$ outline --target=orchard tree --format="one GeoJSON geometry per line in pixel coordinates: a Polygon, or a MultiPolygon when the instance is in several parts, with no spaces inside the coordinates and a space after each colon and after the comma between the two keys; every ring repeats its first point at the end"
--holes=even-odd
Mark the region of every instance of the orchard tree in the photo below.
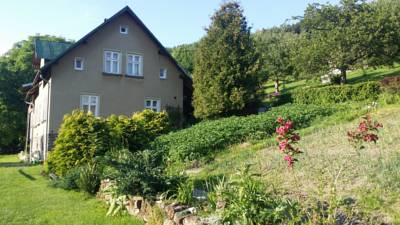
{"type": "MultiPolygon", "coordinates": [[[[346,71],[353,68],[361,68],[365,66],[373,66],[393,63],[398,47],[396,47],[398,34],[389,28],[395,28],[397,16],[388,16],[388,7],[380,13],[375,3],[370,3],[360,0],[342,0],[339,5],[323,4],[315,4],[309,5],[305,12],[304,16],[301,20],[302,39],[297,54],[297,65],[300,72],[307,74],[312,74],[325,73],[335,69],[339,69],[341,73],[341,83],[345,83],[347,79],[346,71]],[[386,20],[390,22],[390,25],[386,24],[386,20]],[[395,50],[388,50],[395,46],[395,50]]],[[[379,6],[385,8],[383,3],[379,6]]]]}
{"type": "Polygon", "coordinates": [[[196,61],[194,71],[194,95],[193,99],[194,113],[197,118],[211,118],[245,113],[256,106],[258,102],[257,91],[259,84],[260,74],[262,67],[261,59],[256,51],[247,22],[239,3],[234,1],[222,4],[219,10],[211,17],[212,21],[210,26],[206,29],[207,35],[199,42],[196,54],[196,61]]]}
{"type": "Polygon", "coordinates": [[[295,72],[294,67],[292,61],[292,51],[298,35],[294,33],[290,32],[286,32],[281,28],[273,28],[256,32],[254,35],[256,42],[257,49],[260,53],[262,57],[264,65],[263,70],[263,74],[267,75],[269,79],[273,79],[275,83],[275,92],[278,93],[279,89],[280,81],[286,80],[288,77],[293,76],[294,78],[295,72]]]}

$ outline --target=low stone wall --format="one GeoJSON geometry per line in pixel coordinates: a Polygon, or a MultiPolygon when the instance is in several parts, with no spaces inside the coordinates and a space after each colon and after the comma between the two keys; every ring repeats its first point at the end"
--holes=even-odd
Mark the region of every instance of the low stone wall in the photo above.
{"type": "MultiPolygon", "coordinates": [[[[153,203],[161,208],[164,213],[166,217],[163,224],[166,225],[214,225],[219,224],[217,220],[213,219],[217,222],[208,222],[209,218],[205,220],[197,216],[197,209],[184,204],[174,203],[166,205],[162,200],[153,203]]],[[[123,198],[123,205],[128,214],[141,218],[147,222],[148,220],[149,213],[151,210],[152,205],[141,196],[130,196],[128,195],[123,198]]],[[[117,196],[113,196],[113,189],[116,188],[116,182],[112,180],[107,179],[101,181],[100,189],[97,195],[97,197],[101,199],[110,204],[113,198],[117,196]]],[[[147,223],[145,224],[152,225],[147,223]]]]}

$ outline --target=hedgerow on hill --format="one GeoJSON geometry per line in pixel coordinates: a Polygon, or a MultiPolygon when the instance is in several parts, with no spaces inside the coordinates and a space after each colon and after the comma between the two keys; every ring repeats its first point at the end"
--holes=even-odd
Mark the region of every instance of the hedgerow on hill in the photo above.
{"type": "Polygon", "coordinates": [[[170,162],[182,162],[196,160],[209,155],[225,147],[242,142],[248,139],[254,139],[259,140],[270,136],[274,134],[277,125],[276,118],[280,116],[291,120],[296,124],[297,128],[302,128],[308,126],[315,118],[332,114],[336,108],[311,105],[293,105],[282,106],[278,108],[274,108],[270,111],[261,114],[242,117],[235,116],[218,120],[201,122],[189,128],[157,137],[152,144],[152,149],[163,150],[170,162]]]}

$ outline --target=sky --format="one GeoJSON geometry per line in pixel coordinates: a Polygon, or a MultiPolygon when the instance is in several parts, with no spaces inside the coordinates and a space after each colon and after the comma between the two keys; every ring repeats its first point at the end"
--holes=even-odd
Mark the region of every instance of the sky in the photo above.
{"type": "MultiPolygon", "coordinates": [[[[164,46],[169,47],[194,42],[200,39],[205,33],[204,28],[210,24],[210,17],[219,7],[223,0],[0,0],[0,54],[4,54],[14,43],[36,34],[46,34],[58,36],[74,40],[78,40],[111,16],[127,5],[131,8],[164,46]]],[[[249,24],[253,31],[280,25],[293,16],[302,15],[308,4],[317,2],[326,4],[327,0],[240,0],[249,24]]],[[[330,3],[337,4],[340,0],[329,0],[330,3]]]]}

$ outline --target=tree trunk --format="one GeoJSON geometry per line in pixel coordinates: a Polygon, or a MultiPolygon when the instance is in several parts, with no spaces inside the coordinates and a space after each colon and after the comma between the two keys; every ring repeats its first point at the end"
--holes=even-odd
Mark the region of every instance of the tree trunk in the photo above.
{"type": "Polygon", "coordinates": [[[275,82],[274,87],[275,85],[275,93],[279,93],[279,79],[276,79],[275,82]]]}
{"type": "Polygon", "coordinates": [[[347,76],[346,69],[344,68],[342,68],[340,69],[341,73],[340,80],[340,84],[342,85],[347,83],[347,76]]]}

